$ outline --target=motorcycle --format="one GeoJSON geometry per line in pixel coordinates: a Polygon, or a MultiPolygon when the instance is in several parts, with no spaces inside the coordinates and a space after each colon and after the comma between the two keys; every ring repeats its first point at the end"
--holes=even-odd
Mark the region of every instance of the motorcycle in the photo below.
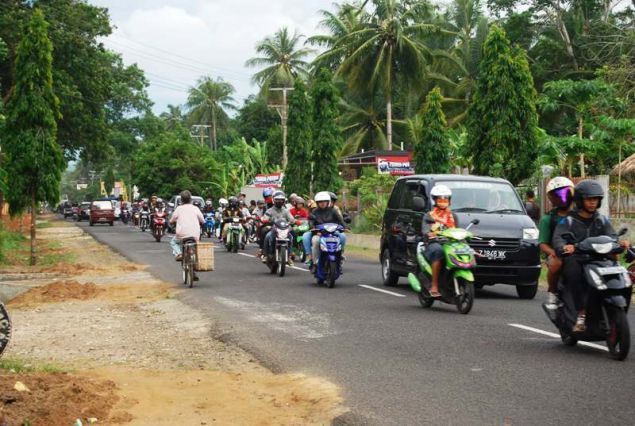
{"type": "MultiPolygon", "coordinates": [[[[576,333],[572,331],[577,316],[572,295],[560,280],[558,288],[561,303],[554,309],[543,303],[543,308],[549,318],[558,329],[563,343],[568,346],[575,346],[579,340],[590,341],[606,341],[611,359],[623,360],[627,357],[630,347],[630,333],[627,315],[632,295],[632,282],[627,270],[616,261],[614,256],[624,251],[615,238],[606,235],[587,238],[579,242],[575,242],[573,233],[564,233],[563,238],[568,242],[575,245],[575,255],[580,256],[583,262],[584,276],[580,277],[589,287],[586,310],[586,332],[576,333]]],[[[617,236],[624,235],[628,230],[622,229],[617,236]]]]}
{"type": "Polygon", "coordinates": [[[328,288],[333,288],[336,281],[342,273],[342,248],[338,234],[344,231],[344,227],[338,224],[332,223],[327,223],[318,225],[317,230],[320,236],[319,241],[319,253],[317,263],[313,268],[315,278],[318,285],[326,284],[328,288]]]}
{"type": "Polygon", "coordinates": [[[138,211],[134,211],[132,215],[132,219],[134,227],[135,226],[139,226],[140,222],[140,212],[138,211]]]}
{"type": "Polygon", "coordinates": [[[167,215],[165,211],[158,211],[154,213],[152,221],[152,233],[157,242],[160,242],[165,232],[166,217],[167,215]]]}
{"type": "Polygon", "coordinates": [[[303,263],[306,259],[306,253],[304,252],[303,239],[303,235],[310,229],[309,224],[307,219],[296,217],[296,221],[293,227],[294,236],[295,236],[293,243],[292,252],[296,257],[296,259],[300,259],[303,263]]]}
{"type": "MultiPolygon", "coordinates": [[[[466,242],[472,239],[479,239],[468,230],[479,223],[479,219],[473,219],[465,229],[457,228],[449,228],[443,229],[437,233],[437,241],[442,245],[445,255],[445,261],[439,276],[439,286],[440,298],[433,298],[430,293],[432,274],[431,266],[424,255],[426,246],[422,241],[417,244],[416,254],[417,264],[415,273],[409,273],[408,280],[411,287],[417,294],[422,307],[431,307],[436,299],[446,303],[456,305],[458,311],[462,314],[468,314],[472,308],[475,296],[473,269],[476,265],[474,252],[466,242]]],[[[434,219],[426,218],[429,223],[434,223],[434,219]]]]}
{"type": "Polygon", "coordinates": [[[1,301],[0,304],[0,358],[8,346],[11,337],[12,325],[11,320],[7,311],[5,307],[1,301]]]}
{"type": "Polygon", "coordinates": [[[285,274],[287,262],[289,261],[289,239],[290,225],[285,219],[277,219],[274,223],[272,228],[275,236],[275,244],[273,248],[273,252],[269,253],[266,259],[266,263],[270,270],[271,274],[277,274],[282,278],[285,274]]]}
{"type": "MultiPolygon", "coordinates": [[[[238,249],[241,244],[243,229],[242,220],[238,217],[234,217],[226,220],[230,221],[228,230],[225,236],[225,245],[228,252],[238,253],[238,249]]],[[[244,249],[243,245],[240,249],[244,249]]]]}
{"type": "Polygon", "coordinates": [[[140,228],[142,232],[146,231],[149,225],[149,211],[144,210],[140,212],[140,228]]]}
{"type": "Polygon", "coordinates": [[[128,208],[122,208],[121,210],[120,217],[123,224],[128,224],[129,221],[131,216],[129,211],[128,208]]]}
{"type": "Polygon", "coordinates": [[[202,229],[205,234],[206,234],[208,238],[212,238],[211,237],[214,232],[215,226],[214,214],[210,212],[205,214],[205,221],[204,225],[202,229]]]}

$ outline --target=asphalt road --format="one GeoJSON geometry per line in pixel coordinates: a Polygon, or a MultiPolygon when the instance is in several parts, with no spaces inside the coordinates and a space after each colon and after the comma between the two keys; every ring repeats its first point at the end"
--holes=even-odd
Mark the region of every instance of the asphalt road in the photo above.
{"type": "MultiPolygon", "coordinates": [[[[243,254],[231,254],[216,248],[216,272],[200,273],[201,281],[180,296],[183,301],[203,312],[216,323],[219,338],[239,344],[275,371],[298,372],[325,377],[341,386],[350,413],[337,420],[336,424],[405,425],[532,425],[536,424],[611,425],[635,424],[635,347],[626,362],[610,360],[603,345],[566,347],[553,335],[556,331],[544,314],[540,305],[546,294],[541,291],[533,301],[518,300],[512,286],[497,285],[478,292],[473,311],[468,315],[460,315],[452,305],[436,304],[432,309],[423,309],[403,278],[397,288],[382,287],[378,262],[350,259],[345,264],[344,274],[333,289],[315,286],[309,273],[302,267],[289,270],[284,278],[270,275],[264,265],[252,256],[257,247],[251,245],[243,254]]],[[[171,255],[167,239],[157,244],[149,234],[124,225],[88,227],[84,221],[80,226],[133,261],[150,265],[149,271],[165,281],[180,283],[181,271],[171,255]]],[[[635,336],[635,317],[630,314],[632,341],[635,336]]]]}

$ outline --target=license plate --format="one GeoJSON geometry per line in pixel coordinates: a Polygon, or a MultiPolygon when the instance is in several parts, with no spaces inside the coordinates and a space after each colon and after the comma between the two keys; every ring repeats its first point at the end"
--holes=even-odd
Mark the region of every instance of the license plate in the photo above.
{"type": "Polygon", "coordinates": [[[481,256],[486,258],[489,260],[502,260],[506,259],[506,251],[502,250],[478,250],[477,253],[481,256]]]}
{"type": "Polygon", "coordinates": [[[97,220],[101,222],[102,220],[103,222],[107,221],[106,218],[100,218],[97,220]]]}
{"type": "Polygon", "coordinates": [[[624,267],[620,266],[613,266],[611,267],[603,267],[597,268],[597,272],[601,275],[605,275],[622,274],[627,272],[627,271],[624,267]]]}

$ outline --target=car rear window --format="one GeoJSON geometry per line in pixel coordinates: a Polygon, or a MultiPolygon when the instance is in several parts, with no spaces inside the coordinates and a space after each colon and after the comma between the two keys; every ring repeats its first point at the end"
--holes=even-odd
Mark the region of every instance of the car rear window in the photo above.
{"type": "Polygon", "coordinates": [[[109,201],[96,201],[92,204],[96,210],[112,210],[113,208],[112,203],[109,201]]]}

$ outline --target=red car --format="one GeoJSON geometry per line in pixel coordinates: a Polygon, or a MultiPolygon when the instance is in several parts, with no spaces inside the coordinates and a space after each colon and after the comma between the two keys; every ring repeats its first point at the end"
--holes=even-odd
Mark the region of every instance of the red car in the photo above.
{"type": "Polygon", "coordinates": [[[115,218],[114,208],[112,202],[107,200],[103,201],[92,201],[90,208],[89,223],[91,227],[96,223],[107,223],[113,227],[115,218]]]}

